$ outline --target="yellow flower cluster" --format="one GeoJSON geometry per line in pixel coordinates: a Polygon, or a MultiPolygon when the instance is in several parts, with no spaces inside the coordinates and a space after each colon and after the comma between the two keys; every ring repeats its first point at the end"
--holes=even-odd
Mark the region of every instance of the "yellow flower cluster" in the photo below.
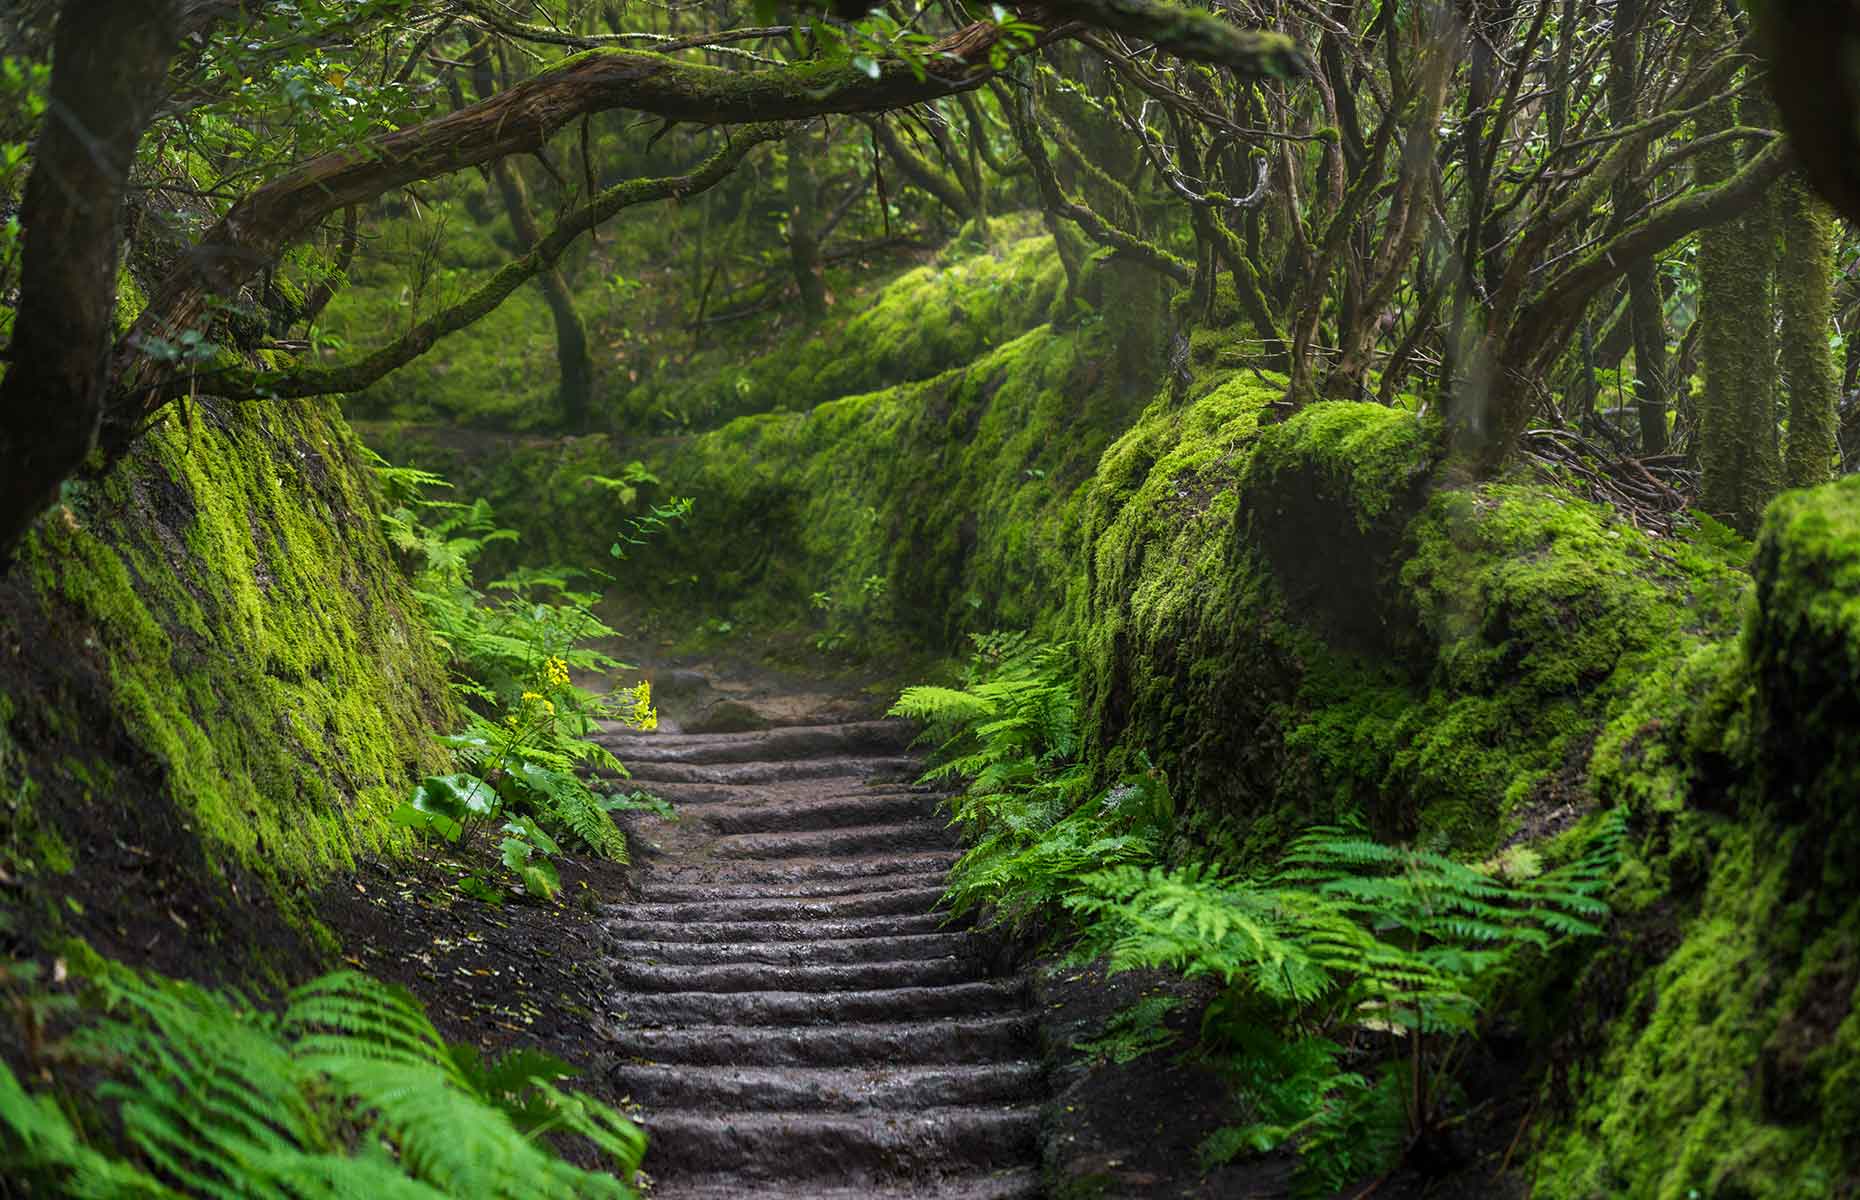
{"type": "Polygon", "coordinates": [[[534,704],[540,707],[549,715],[554,715],[555,707],[552,702],[538,692],[526,691],[521,695],[521,702],[527,705],[534,704]]]}
{"type": "Polygon", "coordinates": [[[555,687],[567,686],[570,682],[569,670],[566,661],[558,656],[552,656],[547,661],[545,665],[547,680],[550,686],[555,687]]]}
{"type": "Polygon", "coordinates": [[[644,730],[656,729],[658,722],[658,715],[652,704],[650,680],[642,679],[640,683],[630,690],[632,709],[630,721],[635,727],[644,730]]]}

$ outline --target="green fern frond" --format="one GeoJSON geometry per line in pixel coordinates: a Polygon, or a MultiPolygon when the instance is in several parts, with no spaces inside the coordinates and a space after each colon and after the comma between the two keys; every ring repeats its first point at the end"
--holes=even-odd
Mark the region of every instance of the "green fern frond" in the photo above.
{"type": "Polygon", "coordinates": [[[643,1154],[644,1136],[619,1114],[587,1098],[555,1089],[566,1068],[547,1056],[527,1054],[486,1067],[443,1040],[408,993],[354,972],[326,976],[292,992],[284,1017],[273,1019],[236,1000],[186,984],[143,975],[88,954],[74,958],[102,1013],[71,1036],[62,1052],[107,1074],[98,1096],[114,1105],[119,1143],[97,1145],[81,1134],[49,1097],[30,1095],[0,1063],[0,1167],[57,1195],[168,1200],[182,1196],[272,1200],[349,1197],[427,1200],[442,1196],[530,1198],[632,1197],[627,1183],[643,1154]],[[526,1131],[577,1136],[610,1158],[617,1174],[585,1171],[557,1158],[548,1142],[525,1136],[526,1131]]]}

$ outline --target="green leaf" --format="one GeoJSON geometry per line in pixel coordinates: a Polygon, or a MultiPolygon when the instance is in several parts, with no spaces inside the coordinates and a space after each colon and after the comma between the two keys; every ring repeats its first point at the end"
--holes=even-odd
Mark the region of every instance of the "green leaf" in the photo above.
{"type": "Polygon", "coordinates": [[[561,886],[557,870],[553,863],[545,859],[540,859],[524,866],[518,872],[528,893],[543,899],[552,899],[561,892],[561,886]]]}
{"type": "Polygon", "coordinates": [[[880,75],[881,69],[878,63],[868,55],[855,55],[851,61],[854,68],[862,72],[872,79],[877,79],[880,75]]]}

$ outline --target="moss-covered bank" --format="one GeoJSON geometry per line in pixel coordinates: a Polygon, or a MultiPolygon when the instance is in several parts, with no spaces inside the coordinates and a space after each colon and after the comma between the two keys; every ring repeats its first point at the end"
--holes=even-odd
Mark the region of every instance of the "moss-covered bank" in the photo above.
{"type": "Polygon", "coordinates": [[[6,870],[32,884],[32,903],[52,906],[28,917],[42,935],[48,911],[102,949],[143,959],[150,922],[179,938],[257,930],[274,904],[293,905],[304,889],[393,837],[386,818],[413,776],[441,765],[431,730],[452,720],[452,704],[426,632],[379,530],[369,475],[353,437],[331,405],[226,406],[204,403],[168,417],[109,478],[69,489],[66,504],[43,519],[17,564],[0,582],[1,794],[10,802],[6,870]]]}
{"type": "Polygon", "coordinates": [[[1092,751],[1108,774],[1141,751],[1169,772],[1199,844],[1240,860],[1269,855],[1291,829],[1357,811],[1387,835],[1478,853],[1521,842],[1554,859],[1600,809],[1626,805],[1634,840],[1615,894],[1618,930],[1578,958],[1545,965],[1514,1011],[1530,1043],[1539,1116],[1512,1163],[1543,1197],[1835,1195],[1857,1177],[1851,1090],[1860,1066],[1860,892],[1852,865],[1860,824],[1847,803],[1860,720],[1860,640],[1851,597],[1860,571],[1860,483],[1787,496],[1771,514],[1751,572],[1752,547],[1708,522],[1682,537],[1653,538],[1538,473],[1478,484],[1455,479],[1430,424],[1399,408],[1322,402],[1281,421],[1282,380],[1228,371],[1190,400],[1169,389],[1134,418],[1130,384],[1104,389],[1091,375],[1107,350],[1097,333],[1041,329],[940,378],[791,413],[746,418],[702,437],[663,444],[655,466],[677,489],[697,492],[706,521],[653,561],[655,574],[753,619],[884,578],[883,630],[948,646],[963,629],[1017,624],[1082,642],[1092,751]],[[1129,427],[1082,465],[1121,420],[1129,427]]]}
{"type": "Polygon", "coordinates": [[[1046,320],[1065,283],[1050,237],[1037,232],[1039,222],[1029,213],[991,221],[992,251],[959,238],[929,262],[906,271],[876,290],[869,300],[849,296],[826,329],[793,329],[763,353],[745,359],[740,346],[725,346],[695,354],[684,370],[654,373],[621,394],[616,412],[616,428],[628,430],[707,430],[742,415],[778,411],[801,412],[842,397],[929,378],[977,358],[1046,320]]]}
{"type": "Polygon", "coordinates": [[[828,629],[842,622],[870,651],[900,638],[947,648],[971,630],[1050,625],[1060,608],[1077,545],[1074,510],[1099,454],[1135,409],[1110,365],[1115,350],[1101,330],[1058,331],[1042,325],[963,367],[926,381],[833,401],[806,413],[767,414],[740,419],[713,433],[656,448],[648,460],[672,491],[698,498],[689,529],[642,552],[634,562],[645,580],[696,590],[727,617],[769,624],[805,622],[811,610],[828,629]]]}

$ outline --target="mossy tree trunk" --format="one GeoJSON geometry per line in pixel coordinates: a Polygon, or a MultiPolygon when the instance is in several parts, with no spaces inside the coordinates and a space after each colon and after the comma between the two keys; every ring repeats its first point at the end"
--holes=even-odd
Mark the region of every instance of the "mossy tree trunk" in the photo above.
{"type": "Polygon", "coordinates": [[[1780,309],[1782,375],[1788,392],[1788,433],[1783,478],[1787,487],[1802,487],[1826,482],[1831,478],[1835,453],[1839,379],[1829,336],[1834,314],[1836,232],[1833,213],[1814,195],[1805,177],[1792,173],[1777,190],[1783,248],[1777,287],[1780,309]]]}
{"type": "MultiPolygon", "coordinates": [[[[1700,407],[1699,456],[1702,475],[1700,505],[1707,512],[1747,534],[1754,533],[1764,508],[1777,491],[1780,468],[1776,429],[1775,367],[1776,357],[1772,297],[1776,243],[1774,188],[1761,202],[1729,222],[1702,231],[1699,251],[1700,313],[1705,390],[1700,407]]],[[[1715,184],[1729,177],[1735,168],[1735,152],[1727,140],[1699,154],[1700,183],[1715,184]]],[[[1729,103],[1712,105],[1698,121],[1698,135],[1705,137],[1732,128],[1734,117],[1729,103]]],[[[1765,114],[1750,111],[1758,102],[1745,99],[1743,120],[1761,122],[1765,114]]]]}
{"type": "Polygon", "coordinates": [[[797,129],[785,138],[786,163],[785,196],[787,204],[787,238],[791,267],[806,320],[812,324],[825,318],[828,308],[826,288],[821,274],[817,216],[819,184],[813,165],[814,141],[805,129],[797,129]]]}

